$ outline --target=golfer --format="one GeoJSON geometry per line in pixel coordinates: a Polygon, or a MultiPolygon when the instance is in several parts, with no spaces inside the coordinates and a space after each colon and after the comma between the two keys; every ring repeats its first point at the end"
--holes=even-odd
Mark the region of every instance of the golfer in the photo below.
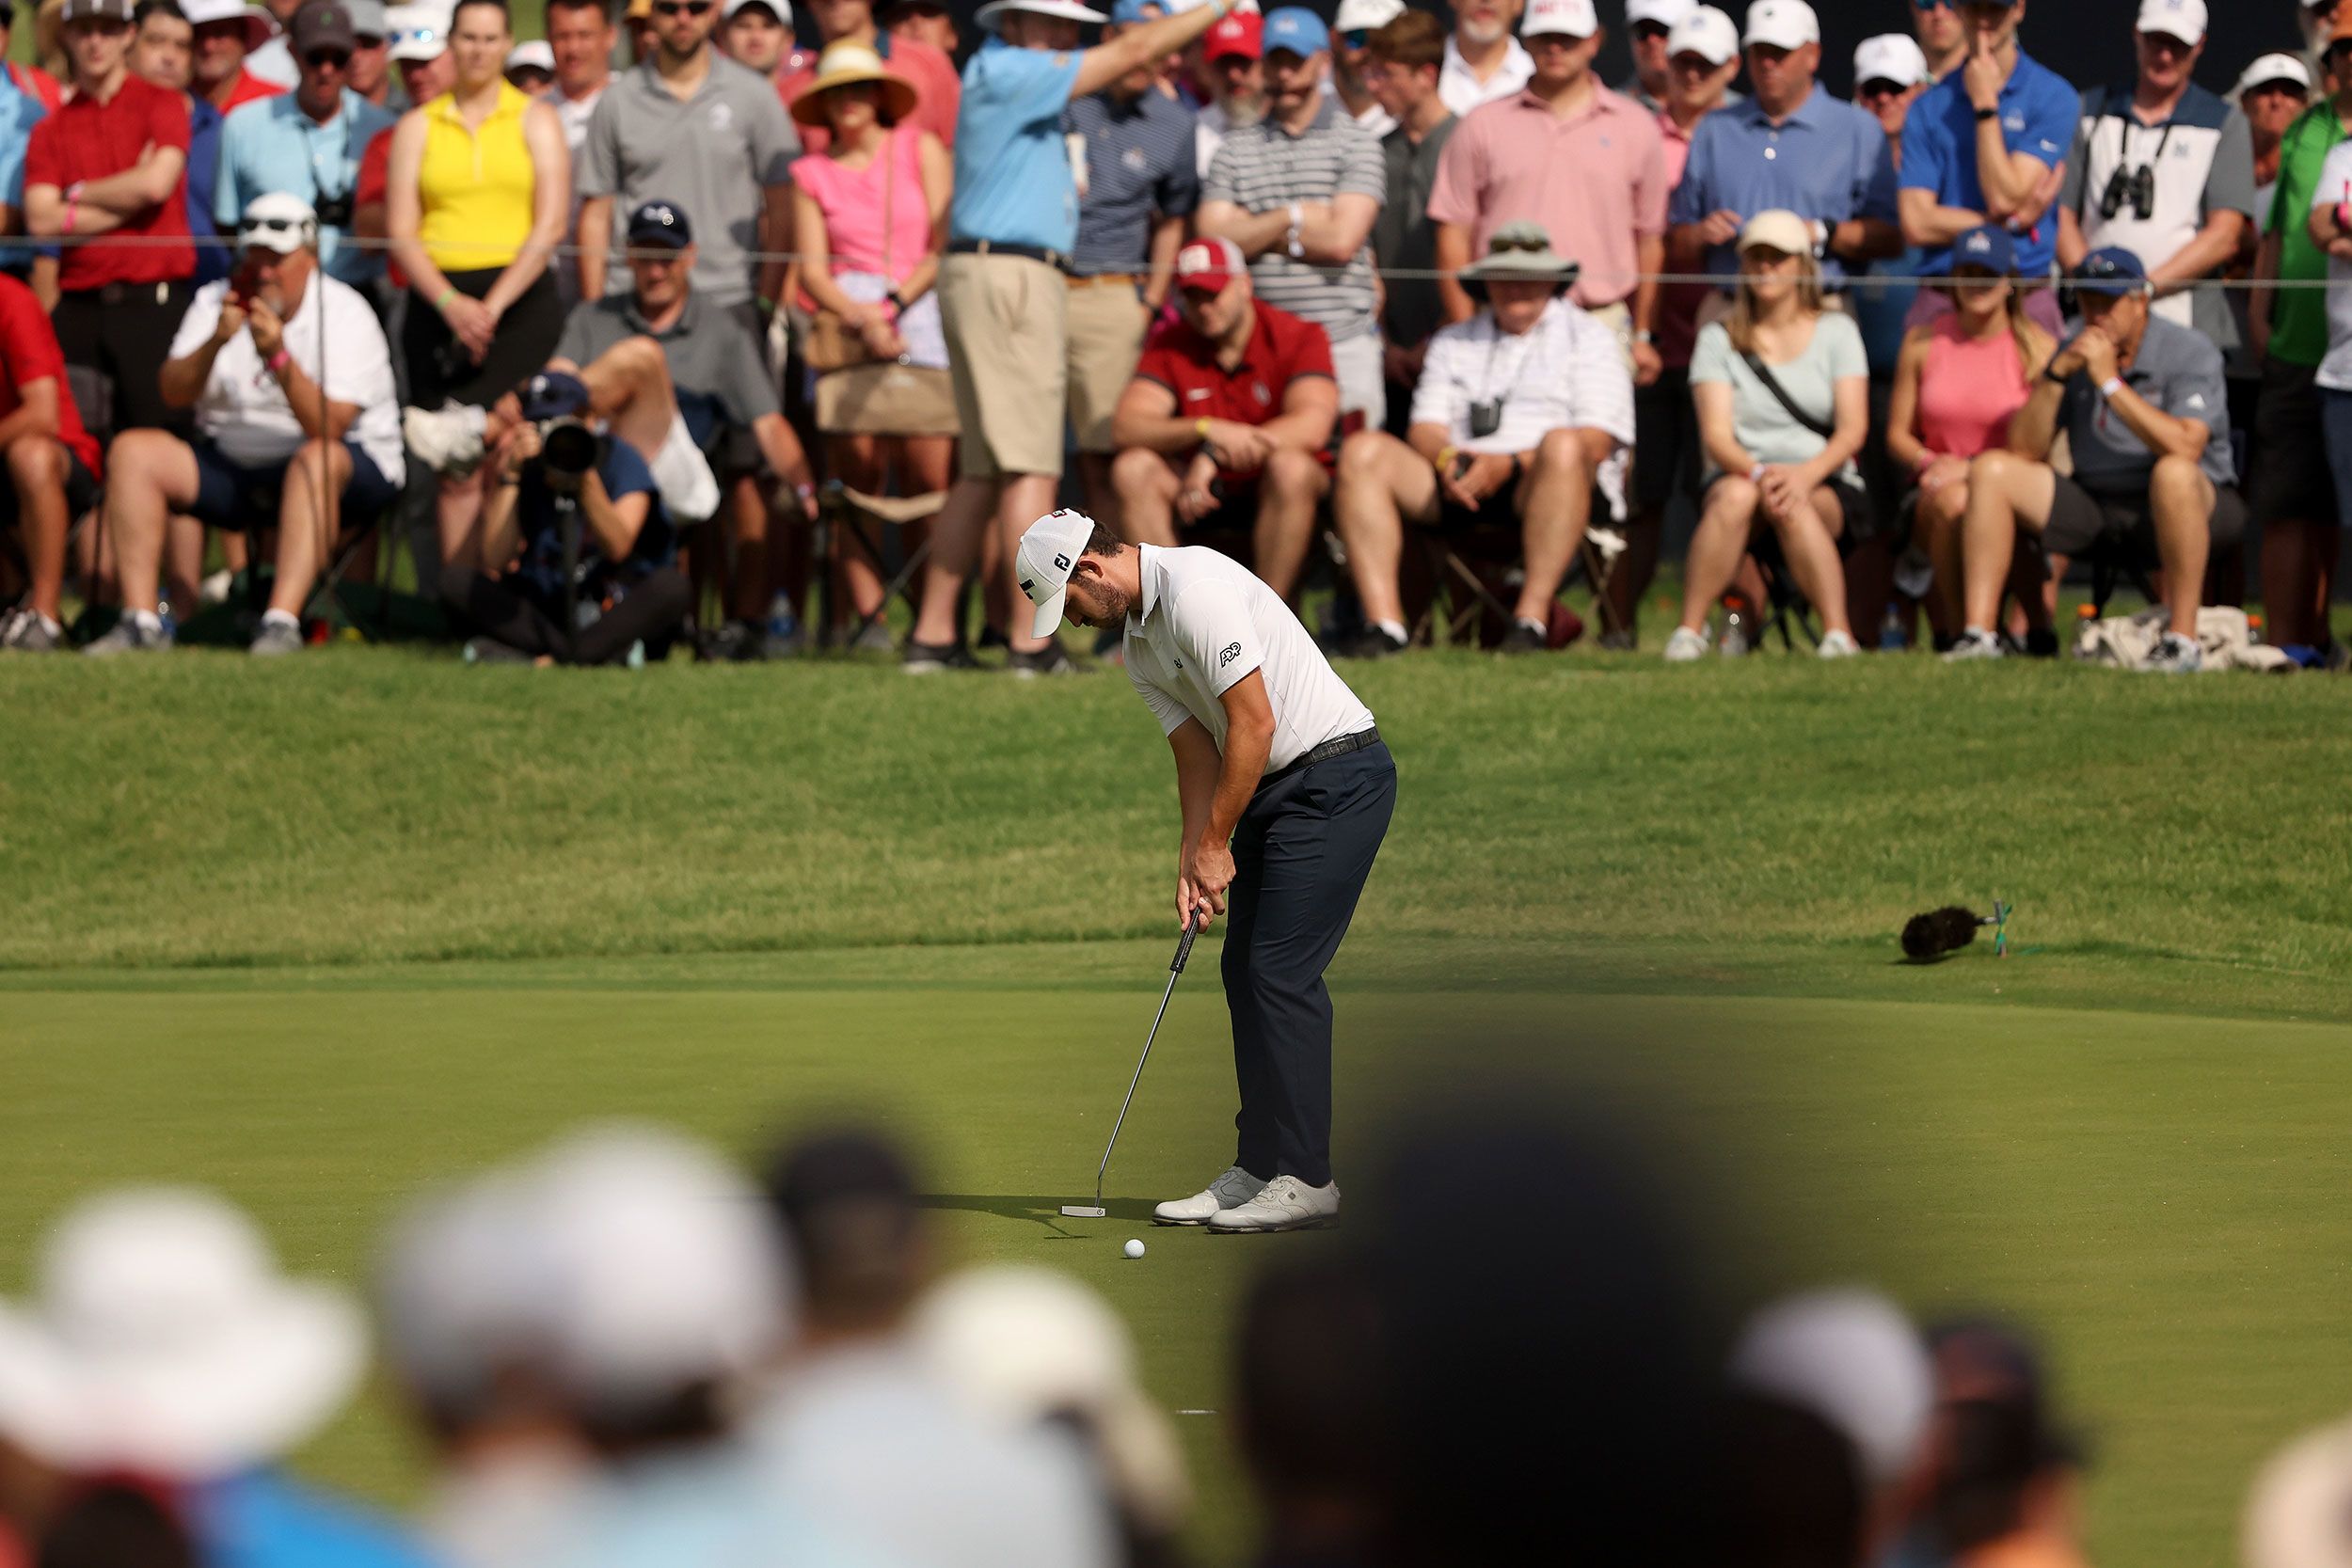
{"type": "Polygon", "coordinates": [[[1124,545],[1083,514],[1062,509],[1032,523],[1018,546],[1017,579],[1037,609],[1032,634],[1050,638],[1064,613],[1085,626],[1122,626],[1127,675],[1160,721],[1174,756],[1183,827],[1175,899],[1180,920],[1203,929],[1219,913],[1230,918],[1221,967],[1232,1025],[1240,1105],[1235,1162],[1197,1196],[1157,1206],[1156,1220],[1225,1231],[1272,1231],[1334,1224],[1341,1197],[1329,1163],[1332,1009],[1323,975],[1343,939],[1395,806],[1396,768],[1366,706],[1338,676],[1288,607],[1245,567],[1213,549],[1124,545]]]}

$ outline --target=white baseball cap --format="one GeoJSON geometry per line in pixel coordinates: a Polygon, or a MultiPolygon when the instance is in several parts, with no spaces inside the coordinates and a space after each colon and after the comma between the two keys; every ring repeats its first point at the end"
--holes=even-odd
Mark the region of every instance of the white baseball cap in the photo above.
{"type": "Polygon", "coordinates": [[[1331,28],[1336,33],[1377,29],[1403,15],[1407,8],[1402,0],[1341,0],[1331,28]]]}
{"type": "Polygon", "coordinates": [[[1910,1472],[1928,1432],[1935,1397],[1933,1367],[1918,1333],[1899,1307],[1876,1292],[1851,1288],[1819,1291],[1782,1299],[1760,1311],[1744,1328],[1732,1358],[1732,1379],[1740,1386],[1813,1413],[1850,1439],[1871,1489],[1890,1484],[1910,1472]]]}
{"type": "Polygon", "coordinates": [[[1626,14],[1628,27],[1647,22],[1672,29],[1677,25],[1697,8],[1697,0],[1628,0],[1626,14]]]}
{"type": "Polygon", "coordinates": [[[550,45],[544,40],[532,40],[518,43],[511,50],[505,61],[504,70],[511,71],[520,68],[535,69],[553,74],[554,60],[550,45]]]}
{"type": "Polygon", "coordinates": [[[1522,39],[1549,35],[1564,35],[1580,39],[1591,38],[1599,28],[1598,15],[1592,0],[1531,0],[1519,28],[1522,39]]]}
{"type": "Polygon", "coordinates": [[[279,255],[292,255],[315,239],[316,214],[310,204],[287,192],[264,192],[246,204],[235,230],[239,249],[264,249],[279,255]]]}
{"type": "Polygon", "coordinates": [[[1805,0],[1756,0],[1748,11],[1742,47],[1767,46],[1793,50],[1821,40],[1818,17],[1805,0]]]}
{"type": "Polygon", "coordinates": [[[2201,41],[2206,35],[2209,18],[2205,0],[2141,0],[2136,28],[2137,32],[2158,34],[2178,39],[2192,45],[2201,41]]]}
{"type": "Polygon", "coordinates": [[[2257,57],[2244,71],[2232,90],[2230,97],[2238,98],[2255,87],[2277,81],[2291,81],[2308,92],[2312,85],[2309,70],[2299,57],[2292,54],[2273,53],[2257,57]]]}
{"type": "Polygon", "coordinates": [[[1673,25],[1667,41],[1668,58],[1687,54],[1696,54],[1717,67],[1724,66],[1740,54],[1739,29],[1727,14],[1712,6],[1699,5],[1673,25]]]}
{"type": "Polygon", "coordinates": [[[1854,56],[1854,81],[1856,87],[1869,81],[1890,81],[1907,88],[1929,81],[1931,74],[1923,52],[1911,34],[1890,33],[1866,39],[1856,49],[1854,56]]]}
{"type": "Polygon", "coordinates": [[[1023,534],[1017,550],[1016,576],[1024,594],[1037,606],[1030,635],[1050,638],[1063,618],[1068,578],[1096,527],[1093,519],[1073,509],[1059,509],[1036,520],[1023,534]]]}
{"type": "Polygon", "coordinates": [[[448,50],[451,15],[448,8],[422,0],[416,3],[389,6],[386,13],[389,42],[389,56],[392,61],[423,62],[437,59],[448,50]]]}

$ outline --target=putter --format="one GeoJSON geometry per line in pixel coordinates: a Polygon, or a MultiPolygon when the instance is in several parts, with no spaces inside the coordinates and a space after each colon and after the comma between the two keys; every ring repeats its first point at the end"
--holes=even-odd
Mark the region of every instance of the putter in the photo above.
{"type": "Polygon", "coordinates": [[[1058,1212],[1068,1217],[1103,1218],[1108,1214],[1102,1201],[1104,1178],[1124,1117],[1131,1106],[1159,1025],[1164,1019],[1176,984],[1184,971],[1197,934],[1196,928],[1188,918],[1171,964],[1168,982],[1106,1148],[1098,1173],[1094,1204],[1065,1204],[1058,1212]]]}

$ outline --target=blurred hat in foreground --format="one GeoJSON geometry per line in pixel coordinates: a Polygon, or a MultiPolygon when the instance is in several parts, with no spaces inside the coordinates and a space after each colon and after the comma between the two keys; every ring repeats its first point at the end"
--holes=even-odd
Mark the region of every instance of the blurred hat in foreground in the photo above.
{"type": "Polygon", "coordinates": [[[1735,1383],[1816,1415],[1851,1442],[1866,1481],[1873,1487],[1888,1485],[1912,1470],[1928,1429],[1935,1396],[1933,1370],[1924,1344],[1910,1320],[1884,1297],[1864,1290],[1841,1289],[1799,1294],[1770,1305],[1750,1321],[1733,1354],[1731,1369],[1735,1383]]]}
{"type": "Polygon", "coordinates": [[[2241,1560],[2246,1568],[2352,1568],[2352,1421],[2344,1421],[2307,1433],[2295,1440],[2263,1465],[2251,1488],[2242,1527],[2241,1560]]]}

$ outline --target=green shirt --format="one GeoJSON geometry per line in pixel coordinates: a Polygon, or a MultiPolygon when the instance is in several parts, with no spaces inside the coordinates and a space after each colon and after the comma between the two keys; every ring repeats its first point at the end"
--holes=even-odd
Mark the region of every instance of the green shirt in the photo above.
{"type": "MultiPolygon", "coordinates": [[[[2323,165],[2328,152],[2347,136],[2345,128],[2332,103],[2324,99],[2305,110],[2290,125],[2282,138],[2277,188],[2264,232],[2281,236],[2279,274],[2280,280],[2325,280],[2328,275],[2328,256],[2310,238],[2308,221],[2323,165]]],[[[2269,352],[2275,357],[2302,366],[2316,367],[2325,356],[2329,343],[2325,290],[2313,288],[2280,289],[2273,309],[2269,352]]]]}

